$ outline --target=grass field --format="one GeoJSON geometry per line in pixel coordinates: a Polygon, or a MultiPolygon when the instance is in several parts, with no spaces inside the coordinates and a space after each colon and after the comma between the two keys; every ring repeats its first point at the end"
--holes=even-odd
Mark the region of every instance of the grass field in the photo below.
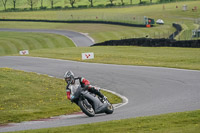
{"type": "Polygon", "coordinates": [[[18,55],[19,51],[25,49],[29,50],[30,56],[35,56],[51,58],[70,60],[81,61],[81,53],[88,52],[95,52],[95,59],[91,60],[87,60],[87,62],[103,63],[108,64],[136,65],[149,66],[166,67],[179,68],[200,70],[200,48],[184,48],[150,47],[141,47],[125,46],[127,47],[120,46],[116,47],[112,46],[108,47],[88,47],[84,48],[78,47],[78,48],[73,45],[72,41],[63,36],[51,34],[37,33],[27,33],[5,32],[0,32],[0,55],[18,55]]]}
{"type": "Polygon", "coordinates": [[[198,48],[177,48],[157,47],[159,48],[151,47],[136,47],[130,46],[122,47],[124,46],[115,47],[109,46],[111,47],[100,47],[78,48],[72,48],[62,49],[50,50],[46,49],[42,50],[37,50],[31,51],[30,56],[35,56],[51,58],[64,59],[69,60],[82,61],[81,58],[81,53],[90,52],[94,52],[95,56],[95,59],[91,60],[87,60],[87,62],[92,62],[110,64],[134,65],[150,66],[165,67],[179,68],[200,70],[200,49],[198,48]]]}
{"type": "Polygon", "coordinates": [[[112,25],[98,24],[73,24],[53,23],[37,23],[31,22],[27,23],[23,22],[15,22],[14,26],[13,23],[14,22],[0,22],[0,28],[13,28],[32,29],[50,29],[71,30],[80,32],[84,33],[88,33],[95,41],[97,44],[97,42],[101,42],[109,40],[117,40],[127,38],[132,38],[137,37],[135,38],[142,37],[146,37],[146,35],[153,38],[163,38],[163,37],[167,38],[171,33],[175,31],[175,29],[170,25],[163,25],[151,28],[151,30],[144,28],[131,27],[123,26],[112,25]]]}
{"type": "Polygon", "coordinates": [[[166,24],[173,22],[187,21],[191,21],[193,22],[194,21],[189,19],[191,18],[192,19],[199,18],[199,14],[200,10],[195,11],[197,12],[192,12],[192,8],[193,8],[198,5],[199,1],[184,1],[186,2],[181,2],[164,4],[164,10],[163,8],[163,4],[160,4],[148,6],[137,6],[120,8],[116,8],[96,9],[90,9],[70,10],[49,11],[41,11],[21,12],[1,12],[0,14],[0,18],[24,19],[38,19],[59,20],[64,20],[68,19],[68,16],[70,19],[72,14],[74,19],[79,16],[79,19],[86,18],[86,16],[93,16],[95,20],[97,15],[97,17],[112,17],[116,15],[120,16],[118,19],[126,20],[127,19],[121,16],[124,15],[126,17],[130,14],[133,18],[135,16],[134,15],[143,17],[144,16],[145,16],[157,19],[162,19],[164,20],[166,24]],[[182,7],[185,3],[188,7],[188,11],[182,11],[182,7]],[[178,8],[175,7],[178,6],[178,8]]]}
{"type": "MultiPolygon", "coordinates": [[[[195,12],[191,12],[193,7],[199,4],[199,1],[184,1],[186,2],[181,2],[165,4],[160,4],[148,6],[139,6],[119,8],[94,9],[69,10],[49,11],[43,11],[21,12],[0,12],[0,18],[15,19],[37,19],[60,20],[83,20],[81,19],[88,20],[96,20],[96,18],[104,20],[117,21],[125,22],[136,21],[141,21],[143,18],[145,16],[156,19],[164,19],[165,25],[152,28],[141,28],[129,27],[124,29],[123,27],[119,27],[118,30],[101,32],[101,29],[105,30],[107,28],[103,28],[100,26],[90,27],[90,23],[88,26],[83,25],[88,29],[91,29],[93,33],[98,33],[98,35],[94,36],[89,33],[92,37],[98,38],[97,41],[103,41],[102,36],[106,36],[104,42],[106,39],[106,37],[110,39],[118,39],[111,36],[114,36],[120,34],[119,36],[128,38],[133,37],[143,37],[148,33],[152,38],[161,36],[161,37],[165,37],[170,34],[174,32],[174,30],[172,27],[172,23],[176,22],[177,23],[184,25],[185,30],[180,37],[181,40],[185,39],[191,39],[191,30],[199,28],[194,22],[194,21],[199,18],[200,9],[195,12]],[[185,3],[188,7],[188,11],[182,11],[182,7],[185,3]],[[165,36],[161,35],[165,32],[165,36]],[[123,31],[118,33],[121,29],[123,31]],[[138,30],[132,30],[136,28],[138,30]],[[124,35],[120,33],[124,32],[124,35]],[[100,37],[97,36],[100,35],[100,37]],[[184,36],[187,35],[187,37],[184,36]],[[164,5],[164,10],[163,8],[164,5]]],[[[84,32],[81,28],[80,24],[74,24],[74,27],[68,29],[78,30],[84,32]]],[[[6,26],[4,23],[1,27],[6,26]]]]}
{"type": "Polygon", "coordinates": [[[87,62],[103,63],[108,64],[136,65],[148,66],[165,67],[188,69],[200,70],[200,48],[181,48],[159,47],[138,47],[128,46],[124,47],[122,46],[98,47],[92,47],[82,48],[76,47],[72,44],[71,40],[65,38],[65,37],[57,35],[55,36],[51,34],[21,33],[6,32],[1,34],[0,38],[2,38],[0,41],[1,50],[0,51],[0,55],[18,55],[19,50],[29,49],[30,56],[44,57],[51,58],[70,60],[81,61],[81,53],[88,52],[94,52],[96,58],[92,60],[87,60],[87,62]],[[48,39],[45,37],[48,36],[48,39]]]}
{"type": "MultiPolygon", "coordinates": [[[[81,110],[79,108],[77,105],[73,104],[68,100],[66,98],[66,89],[65,91],[66,84],[64,80],[49,77],[46,75],[39,75],[35,73],[30,73],[21,71],[17,71],[12,69],[6,68],[0,68],[0,91],[1,89],[0,98],[0,124],[10,123],[11,122],[18,122],[32,120],[36,120],[42,118],[48,118],[52,116],[56,116],[60,115],[73,113],[81,110]]],[[[123,101],[120,98],[108,92],[102,91],[108,98],[112,103],[119,103],[123,101]]]]}
{"type": "Polygon", "coordinates": [[[36,33],[32,33],[14,32],[0,32],[0,56],[10,54],[19,53],[20,50],[24,50],[43,49],[49,49],[69,47],[75,47],[72,41],[64,36],[52,34],[36,33]]]}
{"type": "Polygon", "coordinates": [[[60,127],[56,128],[51,128],[35,130],[19,131],[15,133],[95,133],[103,133],[107,132],[114,133],[144,133],[199,133],[200,129],[200,110],[196,110],[198,111],[185,112],[181,113],[175,113],[167,114],[156,116],[143,117],[120,120],[110,121],[98,123],[87,124],[75,126],[60,127]]]}

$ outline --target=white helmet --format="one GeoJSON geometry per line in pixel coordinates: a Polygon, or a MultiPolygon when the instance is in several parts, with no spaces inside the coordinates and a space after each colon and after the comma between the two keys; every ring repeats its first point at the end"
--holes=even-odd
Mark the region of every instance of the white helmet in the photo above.
{"type": "Polygon", "coordinates": [[[74,75],[72,71],[67,71],[64,75],[65,81],[69,84],[71,84],[74,79],[74,75]]]}

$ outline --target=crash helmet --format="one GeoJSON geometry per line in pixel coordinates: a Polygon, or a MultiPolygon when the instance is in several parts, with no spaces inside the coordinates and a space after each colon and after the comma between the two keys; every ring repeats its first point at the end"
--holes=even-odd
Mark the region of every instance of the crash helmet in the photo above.
{"type": "Polygon", "coordinates": [[[67,71],[64,75],[65,80],[67,84],[71,84],[72,83],[73,85],[74,81],[74,75],[72,71],[67,71]]]}

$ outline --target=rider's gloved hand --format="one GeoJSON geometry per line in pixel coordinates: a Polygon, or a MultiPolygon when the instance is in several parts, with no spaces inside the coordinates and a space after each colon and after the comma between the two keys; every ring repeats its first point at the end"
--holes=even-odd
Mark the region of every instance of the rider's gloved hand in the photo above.
{"type": "Polygon", "coordinates": [[[105,95],[103,98],[103,101],[107,101],[107,97],[105,95]]]}
{"type": "Polygon", "coordinates": [[[75,96],[71,96],[70,98],[73,103],[74,97],[75,96]]]}

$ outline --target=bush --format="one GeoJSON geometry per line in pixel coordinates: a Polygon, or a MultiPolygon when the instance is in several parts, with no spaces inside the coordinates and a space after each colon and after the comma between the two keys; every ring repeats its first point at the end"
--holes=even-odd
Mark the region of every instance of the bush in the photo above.
{"type": "Polygon", "coordinates": [[[176,1],[177,0],[159,0],[158,3],[168,3],[176,1]]]}
{"type": "Polygon", "coordinates": [[[24,8],[24,11],[29,11],[29,8],[24,8]]]}
{"type": "Polygon", "coordinates": [[[148,3],[147,1],[142,1],[138,4],[144,5],[148,3]]]}
{"type": "Polygon", "coordinates": [[[79,5],[78,8],[87,8],[89,6],[85,5],[79,5]]]}
{"type": "Polygon", "coordinates": [[[176,27],[176,31],[169,36],[170,39],[174,39],[176,35],[177,36],[182,30],[182,29],[181,25],[173,23],[172,25],[175,29],[176,27]]]}
{"type": "Polygon", "coordinates": [[[62,9],[62,7],[61,6],[58,6],[54,7],[54,9],[62,9]]]}
{"type": "Polygon", "coordinates": [[[48,8],[46,7],[40,7],[41,10],[46,10],[48,8]]]}
{"type": "Polygon", "coordinates": [[[96,6],[100,8],[105,7],[105,5],[104,4],[100,4],[96,6]]]}
{"type": "Polygon", "coordinates": [[[106,7],[110,7],[114,6],[114,4],[106,4],[106,7]]]}
{"type": "Polygon", "coordinates": [[[10,11],[15,11],[14,8],[8,8],[5,10],[9,12],[10,11]]]}

